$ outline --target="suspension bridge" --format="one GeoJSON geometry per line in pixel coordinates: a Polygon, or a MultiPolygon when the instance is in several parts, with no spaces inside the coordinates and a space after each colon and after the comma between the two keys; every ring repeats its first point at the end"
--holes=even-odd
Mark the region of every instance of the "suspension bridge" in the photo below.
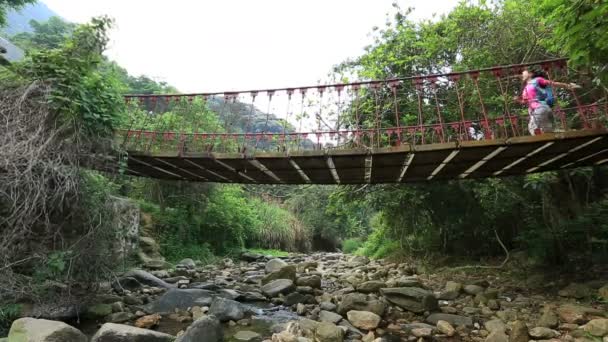
{"type": "Polygon", "coordinates": [[[117,140],[126,152],[122,170],[127,175],[173,180],[205,182],[267,184],[356,184],[397,183],[506,176],[603,164],[608,162],[608,104],[603,94],[590,90],[555,90],[557,102],[554,109],[555,132],[531,136],[527,128],[528,120],[527,109],[512,100],[521,93],[522,85],[519,75],[527,66],[540,65],[551,80],[571,80],[565,59],[556,59],[524,64],[498,66],[482,69],[379,80],[288,88],[207,93],[126,95],[125,99],[131,118],[130,123],[116,132],[117,140]],[[211,107],[220,119],[213,121],[206,113],[211,107]],[[267,108],[265,113],[257,109],[267,108]]]}

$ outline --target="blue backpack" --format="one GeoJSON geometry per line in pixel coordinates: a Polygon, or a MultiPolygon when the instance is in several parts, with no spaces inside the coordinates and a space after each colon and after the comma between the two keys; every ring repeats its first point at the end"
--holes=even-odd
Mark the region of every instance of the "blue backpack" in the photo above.
{"type": "Polygon", "coordinates": [[[550,107],[553,107],[555,103],[555,99],[553,95],[553,91],[551,86],[548,86],[544,87],[540,86],[537,80],[537,78],[536,78],[532,80],[532,84],[534,85],[536,92],[537,100],[540,102],[544,103],[550,107]]]}

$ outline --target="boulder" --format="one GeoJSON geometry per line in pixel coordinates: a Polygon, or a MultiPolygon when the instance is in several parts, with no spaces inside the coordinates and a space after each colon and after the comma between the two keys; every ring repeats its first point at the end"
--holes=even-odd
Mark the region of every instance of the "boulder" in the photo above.
{"type": "Polygon", "coordinates": [[[233,321],[237,321],[244,318],[244,311],[243,307],[240,303],[233,300],[223,298],[219,297],[213,298],[213,300],[209,309],[209,313],[215,316],[218,320],[222,322],[233,321]]]}
{"type": "Polygon", "coordinates": [[[264,258],[264,256],[260,254],[246,251],[247,252],[243,252],[240,256],[240,259],[247,262],[254,262],[264,258]]]}
{"type": "Polygon", "coordinates": [[[148,315],[141,317],[135,321],[134,325],[139,328],[148,329],[150,329],[159,324],[159,323],[162,318],[159,314],[151,314],[153,315],[148,315]]]}
{"type": "Polygon", "coordinates": [[[350,310],[347,314],[348,321],[355,327],[360,329],[369,330],[376,329],[381,321],[381,317],[374,313],[366,311],[362,311],[350,310]]]}
{"type": "Polygon", "coordinates": [[[134,278],[142,284],[147,285],[152,287],[156,287],[168,289],[176,287],[175,285],[167,283],[161,279],[156,277],[150,273],[142,270],[133,270],[128,272],[123,276],[134,278]]]}
{"type": "Polygon", "coordinates": [[[97,304],[87,307],[87,308],[84,315],[90,318],[99,318],[107,316],[113,313],[111,304],[97,304]]]}
{"type": "Polygon", "coordinates": [[[298,264],[297,267],[297,271],[300,273],[306,273],[309,271],[313,271],[317,269],[318,267],[318,263],[315,261],[306,261],[308,262],[303,262],[298,264]]]}
{"type": "Polygon", "coordinates": [[[509,339],[505,332],[501,330],[497,330],[492,332],[486,337],[485,342],[509,342],[509,339]]]}
{"type": "Polygon", "coordinates": [[[212,315],[210,316],[205,316],[193,322],[188,328],[183,335],[182,335],[174,342],[219,342],[223,341],[223,329],[219,319],[212,315]]]}
{"type": "Polygon", "coordinates": [[[293,292],[289,294],[284,298],[284,305],[286,306],[290,306],[302,303],[314,302],[314,298],[310,295],[305,295],[298,292],[293,292]]]}
{"type": "Polygon", "coordinates": [[[357,286],[356,289],[358,292],[367,293],[373,293],[381,291],[379,290],[386,287],[385,283],[381,281],[368,281],[363,283],[362,283],[357,286]]]}
{"type": "Polygon", "coordinates": [[[110,323],[106,323],[96,333],[91,340],[91,342],[172,342],[176,339],[174,336],[146,329],[143,329],[126,325],[110,323]]]}
{"type": "Polygon", "coordinates": [[[325,322],[321,322],[316,326],[315,333],[315,341],[320,342],[342,342],[344,337],[344,331],[340,328],[334,324],[325,322]]]}
{"type": "Polygon", "coordinates": [[[436,325],[437,329],[440,333],[444,334],[450,337],[454,336],[456,332],[455,328],[448,322],[447,321],[439,320],[436,325]]]}
{"type": "Polygon", "coordinates": [[[331,323],[336,324],[341,321],[343,317],[340,315],[333,312],[322,310],[319,314],[319,321],[323,322],[327,322],[331,323]]]}
{"type": "Polygon", "coordinates": [[[189,258],[187,258],[180,261],[180,262],[176,264],[176,267],[180,267],[179,266],[189,269],[194,269],[196,268],[196,264],[194,260],[189,258]]]}
{"type": "Polygon", "coordinates": [[[574,283],[569,284],[569,285],[558,292],[558,295],[564,297],[580,299],[589,297],[593,294],[591,288],[584,284],[574,283]]]}
{"type": "Polygon", "coordinates": [[[543,327],[535,327],[529,331],[529,335],[533,338],[538,340],[539,339],[550,339],[559,336],[558,332],[549,328],[543,327]]]}
{"type": "Polygon", "coordinates": [[[461,292],[463,287],[461,283],[454,282],[452,281],[448,281],[444,289],[437,298],[444,300],[453,300],[457,298],[461,292]]]}
{"type": "Polygon", "coordinates": [[[599,289],[598,292],[599,297],[605,301],[608,301],[608,284],[599,289]]]}
{"type": "Polygon", "coordinates": [[[380,316],[382,316],[386,308],[386,304],[378,300],[368,300],[366,295],[361,293],[350,293],[343,296],[342,300],[337,308],[337,312],[342,315],[344,315],[349,311],[353,310],[364,311],[369,311],[374,313],[380,316]]]}
{"type": "Polygon", "coordinates": [[[104,321],[111,323],[123,323],[129,321],[134,317],[132,313],[126,312],[116,312],[104,318],[104,321]]]}
{"type": "Polygon", "coordinates": [[[608,319],[594,319],[590,321],[584,326],[584,331],[593,336],[600,337],[607,336],[608,334],[608,319]]]}
{"type": "Polygon", "coordinates": [[[195,306],[206,306],[210,305],[213,297],[215,296],[214,293],[206,290],[196,289],[171,289],[155,301],[148,305],[148,312],[171,313],[176,309],[186,310],[187,308],[195,306]]]}
{"type": "Polygon", "coordinates": [[[468,294],[473,296],[483,292],[484,291],[484,287],[477,285],[470,284],[472,285],[468,285],[464,286],[463,291],[468,294]]]}
{"type": "Polygon", "coordinates": [[[432,336],[433,328],[416,328],[411,330],[411,334],[418,338],[428,338],[432,336]]]}
{"type": "Polygon", "coordinates": [[[537,324],[537,326],[541,327],[552,328],[557,328],[559,324],[559,319],[553,310],[553,307],[549,306],[548,306],[543,309],[543,312],[537,324]]]}
{"type": "Polygon", "coordinates": [[[564,304],[566,305],[559,306],[556,311],[559,317],[562,322],[569,323],[582,324],[588,321],[588,316],[591,315],[604,316],[604,313],[600,310],[588,307],[572,304],[564,304]]]}
{"type": "Polygon", "coordinates": [[[402,288],[384,288],[380,290],[380,293],[390,302],[406,310],[417,313],[421,313],[425,311],[438,311],[439,309],[438,302],[432,292],[420,288],[412,287],[404,287],[402,288]]]}
{"type": "Polygon", "coordinates": [[[472,319],[469,317],[451,314],[438,313],[434,313],[427,317],[426,322],[436,325],[438,321],[442,320],[450,323],[455,326],[459,326],[472,327],[473,323],[472,319]]]}
{"type": "Polygon", "coordinates": [[[500,331],[504,333],[506,332],[507,328],[507,327],[503,322],[502,320],[498,319],[493,319],[495,320],[490,320],[485,322],[484,325],[487,331],[491,333],[496,331],[500,331]]]}
{"type": "Polygon", "coordinates": [[[288,265],[279,269],[268,274],[261,279],[261,285],[265,285],[272,281],[280,279],[287,279],[291,280],[295,282],[296,278],[296,267],[293,265],[288,265]]]}
{"type": "Polygon", "coordinates": [[[237,340],[238,341],[243,341],[247,342],[260,339],[261,335],[255,332],[251,331],[240,331],[233,335],[233,339],[237,340]]]}
{"type": "Polygon", "coordinates": [[[351,267],[363,266],[368,264],[370,263],[370,259],[368,257],[364,256],[354,256],[350,258],[348,262],[351,267]]]}
{"type": "Polygon", "coordinates": [[[261,288],[263,294],[269,297],[275,297],[280,294],[288,293],[294,290],[295,286],[293,281],[288,279],[279,279],[271,282],[265,285],[261,288]]]}
{"type": "Polygon", "coordinates": [[[298,278],[296,282],[297,286],[308,286],[312,288],[315,288],[320,289],[321,287],[321,277],[316,275],[311,275],[313,276],[307,276],[298,278]]]}
{"type": "Polygon", "coordinates": [[[269,261],[268,261],[265,266],[265,272],[268,274],[275,272],[279,270],[284,267],[288,266],[288,264],[284,261],[280,259],[273,259],[269,261]]]}
{"type": "Polygon", "coordinates": [[[529,340],[528,328],[526,324],[522,321],[514,321],[509,324],[510,337],[509,340],[511,342],[528,342],[529,340]]]}
{"type": "Polygon", "coordinates": [[[59,342],[87,342],[88,338],[81,332],[75,328],[62,322],[30,318],[22,318],[14,321],[11,326],[8,337],[8,341],[22,342],[59,342]]]}

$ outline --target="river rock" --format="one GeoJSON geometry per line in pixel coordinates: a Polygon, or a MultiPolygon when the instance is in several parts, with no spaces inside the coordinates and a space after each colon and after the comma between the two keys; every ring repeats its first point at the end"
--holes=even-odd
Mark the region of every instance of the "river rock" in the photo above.
{"type": "Polygon", "coordinates": [[[605,314],[601,311],[593,308],[572,304],[564,304],[566,305],[559,306],[556,311],[559,317],[562,322],[569,323],[582,324],[588,321],[588,315],[595,315],[602,316],[605,314]]]}
{"type": "Polygon", "coordinates": [[[537,339],[550,339],[559,336],[559,334],[557,331],[544,327],[535,327],[529,331],[529,335],[534,338],[537,339]]]}
{"type": "Polygon", "coordinates": [[[287,279],[291,280],[295,282],[296,278],[296,267],[293,265],[288,265],[279,269],[268,274],[262,278],[261,283],[263,285],[265,285],[272,281],[280,279],[287,279]]]}
{"type": "Polygon", "coordinates": [[[269,261],[268,261],[265,266],[265,272],[268,274],[275,272],[289,265],[284,261],[280,259],[273,259],[269,261]]]}
{"type": "Polygon", "coordinates": [[[529,340],[528,328],[526,324],[522,321],[514,321],[509,324],[509,332],[510,330],[509,337],[509,341],[512,342],[528,342],[529,340]]]}
{"type": "Polygon", "coordinates": [[[320,277],[316,275],[311,275],[313,276],[307,276],[298,278],[296,282],[297,286],[308,286],[312,288],[315,288],[320,289],[321,287],[321,277],[320,277]]]}
{"type": "Polygon", "coordinates": [[[113,323],[123,323],[129,321],[134,317],[132,313],[126,312],[116,312],[104,318],[105,323],[106,322],[113,323]]]}
{"type": "Polygon", "coordinates": [[[483,292],[484,291],[484,287],[477,285],[470,284],[472,285],[468,285],[464,286],[463,291],[468,294],[473,296],[483,292]]]}
{"type": "Polygon", "coordinates": [[[295,286],[293,281],[288,279],[279,279],[271,282],[265,285],[261,288],[263,294],[269,297],[275,297],[280,294],[283,293],[283,294],[288,293],[294,290],[295,286]]]}
{"type": "Polygon", "coordinates": [[[447,321],[439,320],[436,325],[437,329],[440,333],[444,334],[450,337],[454,336],[456,332],[455,328],[448,322],[447,321]]]}
{"type": "Polygon", "coordinates": [[[254,262],[264,258],[264,256],[260,254],[246,251],[247,252],[243,252],[240,256],[240,259],[244,261],[250,262],[254,262]]]}
{"type": "Polygon", "coordinates": [[[541,327],[552,328],[557,328],[559,324],[559,319],[552,309],[554,308],[550,306],[546,306],[543,310],[543,312],[537,324],[537,326],[541,327]]]}
{"type": "Polygon", "coordinates": [[[509,342],[509,339],[505,332],[501,330],[497,330],[492,332],[486,337],[485,342],[509,342]]]}
{"type": "Polygon", "coordinates": [[[210,305],[213,297],[215,296],[214,293],[206,290],[196,289],[171,289],[147,307],[149,312],[168,313],[172,313],[176,309],[186,310],[190,307],[197,306],[206,306],[210,305]]]}
{"type": "Polygon", "coordinates": [[[327,301],[324,301],[319,304],[320,309],[322,310],[331,311],[335,311],[337,307],[335,304],[327,301]]]}
{"type": "Polygon", "coordinates": [[[154,327],[155,326],[157,326],[162,318],[159,314],[151,314],[153,315],[148,315],[141,317],[135,321],[134,325],[139,328],[146,329],[150,329],[154,327]]]}
{"type": "Polygon", "coordinates": [[[90,342],[172,342],[176,339],[174,336],[146,329],[143,329],[126,325],[110,323],[106,323],[101,328],[92,338],[90,342]]]}
{"type": "Polygon", "coordinates": [[[315,271],[318,267],[318,262],[314,261],[306,261],[308,262],[303,262],[298,264],[297,267],[297,272],[302,273],[306,273],[310,271],[315,271]]]}
{"type": "Polygon", "coordinates": [[[461,283],[454,282],[452,281],[448,281],[445,286],[444,290],[439,294],[438,298],[444,300],[453,300],[457,298],[462,290],[463,287],[461,283]]]}
{"type": "Polygon", "coordinates": [[[428,338],[432,336],[433,329],[431,328],[416,328],[411,330],[411,334],[418,338],[428,338]]]}
{"type": "Polygon", "coordinates": [[[598,296],[605,301],[608,301],[608,284],[600,288],[599,288],[598,292],[598,296]]]}
{"type": "Polygon", "coordinates": [[[432,324],[436,325],[438,321],[442,320],[450,323],[455,326],[459,326],[472,327],[473,323],[472,319],[469,317],[452,314],[438,313],[434,313],[427,317],[426,321],[432,324]]]}
{"type": "Polygon", "coordinates": [[[315,333],[315,341],[320,342],[342,342],[344,337],[344,331],[338,327],[334,324],[326,322],[321,322],[316,326],[315,333]]]}
{"type": "Polygon", "coordinates": [[[593,291],[587,285],[576,283],[572,283],[558,292],[559,296],[580,299],[590,297],[593,291]]]}
{"type": "Polygon", "coordinates": [[[213,300],[209,309],[209,313],[214,316],[222,322],[233,321],[237,321],[244,318],[244,310],[241,304],[233,300],[223,298],[219,297],[213,298],[213,300]]]}
{"type": "Polygon", "coordinates": [[[506,332],[507,328],[507,327],[503,322],[502,320],[498,319],[493,319],[495,320],[490,320],[485,322],[484,325],[487,331],[491,333],[496,331],[500,331],[504,333],[506,332]]]}
{"type": "Polygon", "coordinates": [[[360,329],[369,330],[376,329],[381,321],[381,317],[372,312],[351,310],[347,314],[348,321],[355,327],[360,329]]]}
{"type": "Polygon", "coordinates": [[[439,309],[438,302],[434,295],[429,291],[420,288],[410,287],[406,287],[402,288],[384,288],[380,290],[380,293],[390,302],[406,310],[417,313],[421,313],[425,311],[438,311],[439,309]]]}
{"type": "Polygon", "coordinates": [[[81,332],[75,328],[62,322],[30,318],[22,318],[14,321],[12,324],[9,332],[8,341],[22,342],[87,342],[88,338],[81,332]]]}
{"type": "Polygon", "coordinates": [[[353,267],[357,267],[366,265],[370,263],[370,259],[368,257],[364,256],[354,256],[350,258],[348,262],[348,266],[353,267]]]}
{"type": "Polygon", "coordinates": [[[359,293],[350,293],[343,296],[342,300],[338,306],[337,311],[339,314],[344,315],[349,311],[353,310],[364,311],[369,311],[374,313],[380,316],[382,316],[386,308],[386,304],[378,300],[368,300],[366,295],[359,293]]]}
{"type": "Polygon", "coordinates": [[[373,293],[381,291],[379,290],[386,287],[385,283],[381,281],[369,281],[362,283],[356,287],[357,292],[368,293],[373,293]]]}
{"type": "Polygon", "coordinates": [[[293,292],[289,294],[284,298],[284,305],[286,306],[290,306],[295,305],[299,303],[305,303],[314,302],[314,297],[310,295],[304,295],[298,292],[293,292]]]}
{"type": "Polygon", "coordinates": [[[223,341],[223,329],[218,318],[212,315],[200,318],[200,319],[193,322],[188,328],[183,335],[182,335],[174,342],[219,342],[223,341]]]}
{"type": "Polygon", "coordinates": [[[608,334],[608,319],[594,319],[590,321],[584,326],[584,331],[594,336],[599,337],[607,336],[608,334]]]}
{"type": "Polygon", "coordinates": [[[331,323],[336,324],[341,321],[343,317],[340,315],[333,312],[322,310],[319,314],[319,320],[322,322],[327,322],[331,323]]]}
{"type": "Polygon", "coordinates": [[[196,264],[194,260],[189,258],[187,258],[180,261],[180,262],[176,264],[176,267],[184,267],[188,269],[194,269],[196,268],[196,264]]]}
{"type": "Polygon", "coordinates": [[[156,277],[150,273],[142,270],[132,270],[127,272],[124,277],[130,277],[135,279],[142,284],[154,287],[169,289],[175,287],[175,285],[167,283],[161,279],[156,277]]]}

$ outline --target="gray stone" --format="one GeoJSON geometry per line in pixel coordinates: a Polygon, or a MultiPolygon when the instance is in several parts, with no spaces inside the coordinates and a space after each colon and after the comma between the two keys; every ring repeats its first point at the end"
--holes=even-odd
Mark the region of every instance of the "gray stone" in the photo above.
{"type": "Polygon", "coordinates": [[[261,338],[261,335],[255,332],[251,331],[239,331],[232,337],[235,339],[239,341],[243,341],[247,342],[259,339],[261,338]]]}
{"type": "Polygon", "coordinates": [[[510,331],[509,338],[509,342],[527,342],[529,341],[528,330],[527,326],[524,322],[520,321],[515,321],[509,324],[510,331]]]}
{"type": "Polygon", "coordinates": [[[331,311],[335,311],[337,307],[334,303],[328,302],[321,302],[319,306],[320,306],[321,310],[331,311]]]}
{"type": "Polygon", "coordinates": [[[22,318],[14,321],[11,326],[8,337],[8,341],[22,342],[60,342],[87,342],[88,340],[86,336],[77,329],[62,322],[30,318],[22,318]]]}
{"type": "Polygon", "coordinates": [[[357,286],[356,289],[358,292],[367,293],[373,293],[377,292],[381,289],[386,287],[384,282],[380,281],[367,281],[357,286]]]}
{"type": "Polygon", "coordinates": [[[505,332],[501,330],[496,330],[492,332],[486,337],[485,342],[509,342],[509,339],[505,332]]]}
{"type": "Polygon", "coordinates": [[[219,342],[223,341],[223,330],[222,326],[217,318],[213,316],[206,316],[193,322],[188,328],[183,335],[178,338],[175,342],[219,342]]]}
{"type": "Polygon", "coordinates": [[[311,276],[301,277],[297,279],[296,284],[299,286],[311,286],[309,287],[320,289],[321,287],[321,277],[317,276],[318,275],[315,275],[311,276]]]}
{"type": "Polygon", "coordinates": [[[284,261],[280,259],[273,259],[269,261],[268,261],[265,266],[265,272],[268,274],[275,272],[279,270],[284,267],[288,266],[288,264],[284,261]]]}
{"type": "Polygon", "coordinates": [[[156,277],[148,272],[141,270],[133,270],[126,273],[124,277],[130,277],[135,279],[142,284],[150,286],[155,287],[170,289],[175,287],[175,285],[167,283],[161,279],[156,277]]]}
{"type": "Polygon", "coordinates": [[[507,327],[503,321],[499,319],[493,319],[495,320],[486,321],[484,324],[484,328],[491,333],[497,331],[499,331],[505,333],[507,329],[507,327]]]}
{"type": "Polygon", "coordinates": [[[602,337],[608,335],[608,319],[594,319],[590,321],[584,326],[584,331],[591,335],[598,337],[602,337]]]}
{"type": "Polygon", "coordinates": [[[92,338],[90,342],[172,342],[176,339],[174,336],[158,332],[151,330],[138,328],[126,325],[110,323],[105,323],[101,328],[92,338]]]}
{"type": "Polygon", "coordinates": [[[349,311],[353,310],[364,311],[369,311],[374,313],[380,316],[382,316],[386,308],[386,304],[378,300],[368,300],[366,295],[359,293],[350,293],[343,296],[342,300],[338,306],[337,311],[339,314],[344,315],[349,311]]]}
{"type": "Polygon", "coordinates": [[[219,297],[213,298],[213,300],[209,309],[209,313],[214,316],[222,322],[232,321],[237,321],[244,318],[244,310],[241,304],[233,300],[223,298],[219,297]]]}
{"type": "Polygon", "coordinates": [[[304,295],[300,293],[296,292],[292,292],[285,297],[284,301],[284,305],[286,306],[290,306],[295,305],[299,303],[307,303],[311,301],[311,297],[313,301],[314,299],[315,298],[309,295],[304,295]]]}
{"type": "MultiPolygon", "coordinates": [[[[400,278],[395,281],[395,287],[418,287],[422,288],[423,286],[417,278],[408,276],[405,276],[400,278]]],[[[384,286],[387,287],[392,287],[390,286],[384,286]]]]}
{"type": "Polygon", "coordinates": [[[550,339],[559,336],[558,332],[549,328],[543,327],[535,327],[529,331],[529,335],[534,338],[537,339],[550,339]]]}
{"type": "Polygon", "coordinates": [[[446,321],[455,326],[460,326],[473,327],[473,320],[469,317],[451,314],[438,313],[434,313],[427,317],[426,321],[432,324],[436,325],[439,320],[446,321]]]}
{"type": "Polygon", "coordinates": [[[193,259],[187,258],[182,260],[175,266],[180,266],[184,267],[188,269],[194,269],[196,268],[196,264],[193,259]]]}
{"type": "Polygon", "coordinates": [[[269,273],[261,279],[261,285],[265,285],[272,281],[280,279],[287,279],[291,280],[295,282],[296,278],[296,267],[293,265],[288,265],[270,273],[269,273]]]}
{"type": "Polygon", "coordinates": [[[566,287],[558,292],[559,296],[579,299],[590,297],[594,291],[586,285],[577,283],[571,283],[566,287]]]}
{"type": "Polygon", "coordinates": [[[447,321],[439,320],[436,325],[437,329],[440,333],[444,334],[450,337],[454,336],[456,332],[455,328],[448,322],[447,321]]]}
{"type": "Polygon", "coordinates": [[[369,330],[376,329],[381,321],[381,317],[372,312],[351,310],[347,313],[347,317],[350,323],[355,327],[360,329],[369,330]]]}
{"type": "Polygon", "coordinates": [[[341,321],[343,317],[340,315],[333,312],[322,310],[319,314],[319,320],[322,322],[327,322],[331,323],[336,324],[341,321]]]}
{"type": "Polygon", "coordinates": [[[254,262],[264,258],[264,256],[263,255],[251,252],[243,252],[240,257],[241,259],[241,260],[249,262],[254,262]]]}
{"type": "Polygon", "coordinates": [[[207,306],[211,303],[214,293],[206,290],[196,289],[171,289],[148,306],[148,311],[159,313],[172,313],[176,309],[186,310],[187,308],[195,306],[207,306]]]}
{"type": "Polygon", "coordinates": [[[315,330],[315,340],[318,342],[342,342],[344,337],[344,331],[338,327],[334,324],[325,322],[320,322],[317,326],[315,330]]]}
{"type": "Polygon", "coordinates": [[[406,310],[417,313],[421,313],[427,311],[438,311],[439,309],[438,302],[434,295],[429,291],[420,288],[410,287],[406,287],[402,288],[384,288],[380,290],[380,293],[390,302],[406,310]]]}
{"type": "Polygon", "coordinates": [[[127,312],[117,312],[108,316],[104,319],[106,322],[113,323],[123,323],[128,321],[134,318],[134,317],[131,313],[127,312]]]}
{"type": "Polygon", "coordinates": [[[411,330],[412,335],[413,335],[418,338],[426,338],[431,337],[433,330],[432,328],[416,328],[411,330]]]}
{"type": "Polygon", "coordinates": [[[537,324],[537,326],[542,327],[553,328],[557,328],[559,324],[559,319],[555,313],[554,312],[552,307],[548,306],[543,309],[543,313],[540,318],[537,324]]]}
{"type": "Polygon", "coordinates": [[[265,285],[261,288],[263,294],[269,297],[275,297],[279,294],[284,293],[282,294],[288,293],[294,290],[295,286],[292,280],[286,279],[279,279],[271,282],[265,285]]]}
{"type": "Polygon", "coordinates": [[[485,290],[484,289],[482,286],[476,285],[465,285],[463,289],[465,293],[469,294],[470,295],[478,295],[476,294],[481,293],[485,290]]]}

